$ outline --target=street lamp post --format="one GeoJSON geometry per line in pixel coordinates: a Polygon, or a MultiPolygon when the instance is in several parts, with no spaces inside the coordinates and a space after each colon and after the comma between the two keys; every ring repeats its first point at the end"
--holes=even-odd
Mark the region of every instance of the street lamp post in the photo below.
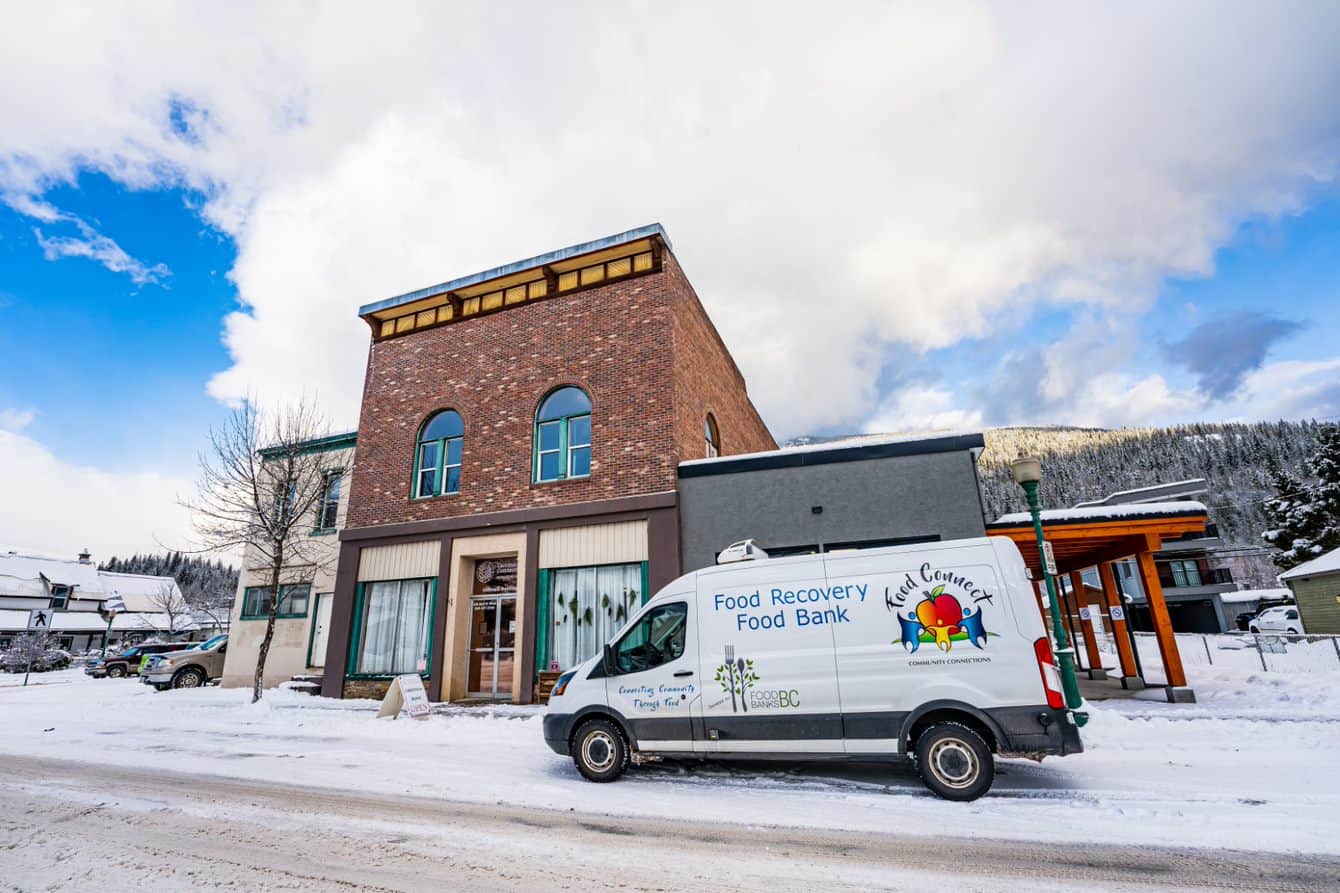
{"type": "Polygon", "coordinates": [[[1073,713],[1077,725],[1082,726],[1087,722],[1087,714],[1077,709],[1083,705],[1075,670],[1074,655],[1061,619],[1057,587],[1046,558],[1046,544],[1041,519],[1038,489],[1042,473],[1041,462],[1038,458],[1020,456],[1010,464],[1014,480],[1025,492],[1032,520],[1051,613],[1054,650],[1060,665],[1060,672],[1067,705],[1073,713]]]}

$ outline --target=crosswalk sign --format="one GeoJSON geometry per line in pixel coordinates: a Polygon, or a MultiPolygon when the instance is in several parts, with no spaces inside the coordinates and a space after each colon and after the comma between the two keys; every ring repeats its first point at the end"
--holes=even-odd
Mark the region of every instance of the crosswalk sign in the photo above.
{"type": "Polygon", "coordinates": [[[52,616],[53,612],[49,609],[34,609],[29,612],[27,627],[28,631],[49,631],[51,627],[52,616]]]}

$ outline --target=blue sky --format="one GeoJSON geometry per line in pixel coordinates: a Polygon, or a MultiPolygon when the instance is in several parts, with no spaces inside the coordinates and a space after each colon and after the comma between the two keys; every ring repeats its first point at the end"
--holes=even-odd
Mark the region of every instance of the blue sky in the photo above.
{"type": "Polygon", "coordinates": [[[13,12],[0,41],[0,78],[22,87],[0,93],[0,482],[0,543],[68,552],[72,537],[102,553],[187,541],[190,521],[180,508],[209,426],[247,394],[270,406],[314,400],[337,429],[355,424],[368,334],[355,312],[359,304],[537,253],[658,220],[749,382],[751,395],[778,436],[1019,424],[1138,425],[1204,420],[1340,416],[1339,232],[1340,228],[1340,6],[1304,0],[1269,8],[1192,2],[1128,11],[1119,7],[847,4],[816,19],[811,7],[641,7],[614,21],[598,5],[534,9],[522,28],[505,8],[408,4],[394,18],[330,1],[327,9],[234,6],[115,10],[96,3],[13,12]]]}

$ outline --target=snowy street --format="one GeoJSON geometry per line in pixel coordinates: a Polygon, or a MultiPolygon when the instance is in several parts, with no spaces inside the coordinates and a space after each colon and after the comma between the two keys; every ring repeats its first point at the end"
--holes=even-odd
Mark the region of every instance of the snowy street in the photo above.
{"type": "Polygon", "coordinates": [[[556,885],[595,873],[613,886],[800,889],[820,878],[866,889],[924,886],[926,871],[954,889],[1000,889],[990,878],[1016,876],[1046,861],[1060,889],[1122,889],[1124,885],[1332,891],[1340,871],[1340,716],[1335,673],[1252,674],[1204,669],[1196,681],[1200,704],[1172,705],[1151,699],[1095,704],[1083,755],[1036,764],[1003,760],[994,791],[974,804],[952,804],[930,796],[907,766],[660,765],[636,770],[614,785],[590,785],[542,743],[538,707],[442,708],[425,722],[376,720],[374,701],[329,701],[277,690],[253,707],[241,690],[153,691],[132,680],[91,680],[74,670],[40,675],[24,690],[20,676],[0,675],[2,846],[7,852],[3,881],[13,890],[39,890],[56,878],[69,885],[131,875],[172,881],[166,888],[256,883],[258,869],[280,865],[285,881],[267,877],[270,888],[327,889],[337,881],[380,889],[409,889],[431,877],[445,882],[466,877],[486,888],[556,885]]]}

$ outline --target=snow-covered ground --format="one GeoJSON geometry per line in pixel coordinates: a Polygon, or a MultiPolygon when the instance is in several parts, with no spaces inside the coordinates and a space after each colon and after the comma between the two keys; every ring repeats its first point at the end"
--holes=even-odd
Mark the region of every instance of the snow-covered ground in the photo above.
{"type": "MultiPolygon", "coordinates": [[[[596,786],[580,779],[568,759],[554,755],[542,742],[539,708],[444,709],[425,722],[376,720],[373,701],[333,701],[277,690],[253,706],[246,691],[211,689],[157,693],[133,680],[91,680],[76,670],[34,676],[34,686],[18,688],[23,676],[0,676],[0,753],[24,754],[319,787],[545,807],[618,816],[684,817],[740,823],[1003,838],[1217,847],[1340,855],[1340,672],[1287,675],[1205,667],[1192,680],[1200,703],[1172,705],[1149,697],[1091,705],[1085,754],[1043,762],[1003,761],[993,793],[973,804],[951,804],[928,795],[907,766],[664,765],[632,770],[620,783],[596,786]]],[[[96,790],[97,776],[69,779],[70,788],[96,790]]]]}

